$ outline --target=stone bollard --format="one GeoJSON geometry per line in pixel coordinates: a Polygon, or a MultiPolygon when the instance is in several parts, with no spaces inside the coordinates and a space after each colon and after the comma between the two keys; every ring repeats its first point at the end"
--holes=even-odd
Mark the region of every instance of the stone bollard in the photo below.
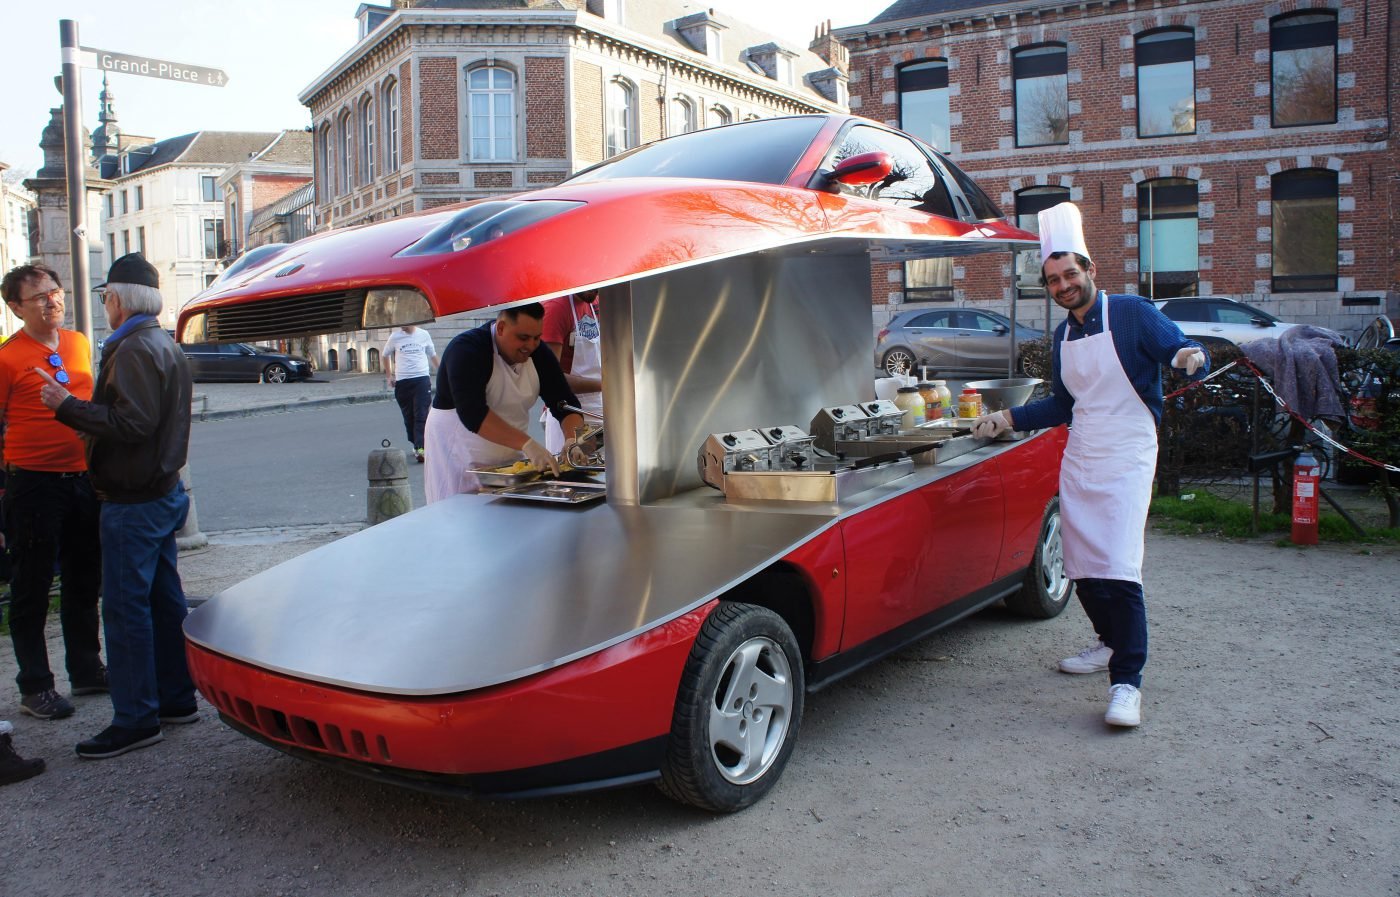
{"type": "Polygon", "coordinates": [[[210,544],[207,536],[200,531],[197,516],[195,499],[190,468],[187,463],[179,472],[179,479],[183,484],[189,499],[189,507],[187,517],[184,525],[176,534],[177,548],[182,551],[187,551],[202,548],[210,544]]]}
{"type": "Polygon", "coordinates": [[[368,461],[367,522],[371,526],[410,511],[413,507],[412,493],[408,481],[406,454],[403,450],[390,448],[390,441],[386,438],[382,443],[382,448],[370,451],[368,461]]]}

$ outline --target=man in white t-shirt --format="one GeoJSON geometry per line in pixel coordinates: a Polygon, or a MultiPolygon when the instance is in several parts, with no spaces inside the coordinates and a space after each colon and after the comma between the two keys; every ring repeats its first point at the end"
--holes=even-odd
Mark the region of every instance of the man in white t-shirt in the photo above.
{"type": "Polygon", "coordinates": [[[386,342],[382,355],[387,382],[394,387],[396,400],[401,410],[407,436],[413,446],[418,463],[424,463],[424,428],[431,400],[431,374],[436,372],[439,361],[431,335],[415,325],[407,325],[394,331],[386,342]]]}

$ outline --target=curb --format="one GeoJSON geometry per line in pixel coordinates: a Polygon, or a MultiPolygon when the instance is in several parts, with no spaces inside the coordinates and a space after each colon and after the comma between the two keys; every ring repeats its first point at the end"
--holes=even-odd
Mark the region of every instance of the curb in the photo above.
{"type": "Polygon", "coordinates": [[[310,399],[300,401],[251,407],[209,411],[193,412],[191,416],[192,421],[212,421],[237,418],[244,418],[258,415],[284,413],[307,409],[349,404],[357,404],[386,401],[393,398],[392,392],[381,394],[366,394],[310,399]]]}

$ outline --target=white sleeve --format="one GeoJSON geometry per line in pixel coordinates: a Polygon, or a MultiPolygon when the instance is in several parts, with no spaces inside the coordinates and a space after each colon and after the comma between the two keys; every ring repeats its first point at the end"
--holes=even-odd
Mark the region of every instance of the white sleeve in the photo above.
{"type": "Polygon", "coordinates": [[[385,357],[392,357],[395,353],[397,345],[397,338],[400,332],[396,330],[389,337],[385,342],[382,354],[385,357]]]}
{"type": "Polygon", "coordinates": [[[426,356],[436,358],[437,356],[433,339],[429,333],[425,330],[420,330],[424,336],[424,347],[426,356]]]}

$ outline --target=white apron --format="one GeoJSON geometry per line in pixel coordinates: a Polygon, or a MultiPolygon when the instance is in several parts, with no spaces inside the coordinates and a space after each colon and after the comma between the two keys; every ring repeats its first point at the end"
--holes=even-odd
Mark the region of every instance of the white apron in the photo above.
{"type": "Polygon", "coordinates": [[[1102,304],[1103,329],[1100,334],[1061,343],[1061,377],[1074,400],[1073,418],[1060,476],[1065,573],[1072,579],[1097,578],[1142,582],[1141,573],[1146,523],[1158,447],[1154,417],[1132,385],[1116,353],[1110,322],[1108,297],[1101,291],[1097,300],[1102,304]]]}
{"type": "MultiPolygon", "coordinates": [[[[602,375],[600,345],[600,331],[595,315],[589,314],[582,319],[578,318],[576,304],[570,296],[569,304],[574,318],[572,363],[570,373],[578,377],[600,380],[602,375]]],[[[566,440],[559,422],[546,407],[542,419],[545,431],[545,448],[555,455],[562,451],[566,440]]],[[[601,415],[603,410],[601,391],[578,396],[581,408],[590,412],[601,415]]],[[[585,424],[594,425],[597,421],[585,417],[585,424]]]]}
{"type": "MultiPolygon", "coordinates": [[[[504,466],[523,459],[520,451],[490,441],[468,430],[461,422],[455,410],[431,408],[425,426],[425,464],[424,481],[426,502],[430,504],[457,494],[479,492],[480,487],[476,476],[466,470],[504,466]]],[[[539,378],[533,359],[517,365],[510,365],[492,346],[493,370],[485,392],[488,408],[509,424],[523,431],[527,430],[531,409],[539,397],[539,378]]]]}

